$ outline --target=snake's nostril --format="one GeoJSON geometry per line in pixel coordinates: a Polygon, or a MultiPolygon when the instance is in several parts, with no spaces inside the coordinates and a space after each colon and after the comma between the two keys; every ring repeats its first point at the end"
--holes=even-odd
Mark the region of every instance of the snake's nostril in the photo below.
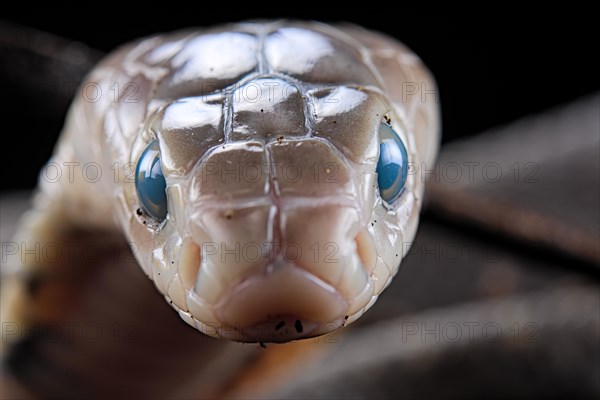
{"type": "Polygon", "coordinates": [[[355,239],[357,250],[358,255],[366,271],[370,275],[374,271],[376,263],[377,257],[377,251],[374,240],[370,234],[366,229],[362,229],[358,234],[355,239]]]}

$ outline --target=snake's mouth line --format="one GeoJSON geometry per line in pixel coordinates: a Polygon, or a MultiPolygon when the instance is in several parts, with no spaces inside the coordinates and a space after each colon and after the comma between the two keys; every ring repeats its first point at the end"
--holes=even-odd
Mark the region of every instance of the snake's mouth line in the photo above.
{"type": "Polygon", "coordinates": [[[249,327],[239,328],[226,325],[221,325],[216,331],[221,337],[230,340],[249,343],[285,343],[290,341],[310,338],[325,335],[334,331],[344,326],[348,320],[347,316],[341,317],[327,323],[318,323],[305,320],[293,315],[280,315],[249,327]]]}

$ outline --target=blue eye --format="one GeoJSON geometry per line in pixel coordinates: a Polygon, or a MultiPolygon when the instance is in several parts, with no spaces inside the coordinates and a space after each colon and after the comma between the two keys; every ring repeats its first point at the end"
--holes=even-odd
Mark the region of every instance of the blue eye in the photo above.
{"type": "Polygon", "coordinates": [[[381,123],[379,131],[380,143],[380,154],[376,169],[378,176],[378,184],[381,197],[383,200],[390,204],[396,200],[402,192],[407,179],[408,167],[408,157],[406,149],[398,134],[387,124],[381,123]]]}
{"type": "Polygon", "coordinates": [[[135,177],[135,183],[138,196],[143,209],[151,216],[160,221],[165,220],[167,213],[167,206],[166,183],[162,170],[160,160],[159,143],[155,140],[148,144],[142,153],[137,163],[135,177]]]}

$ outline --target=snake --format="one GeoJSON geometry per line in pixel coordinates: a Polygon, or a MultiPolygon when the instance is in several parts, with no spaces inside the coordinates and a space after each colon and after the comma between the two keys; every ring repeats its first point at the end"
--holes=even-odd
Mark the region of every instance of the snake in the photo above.
{"type": "Polygon", "coordinates": [[[327,334],[355,322],[370,308],[393,279],[417,231],[425,184],[421,171],[433,165],[440,142],[439,105],[435,80],[420,58],[394,38],[353,25],[299,21],[258,21],[179,31],[147,37],[118,47],[92,70],[77,91],[52,157],[42,170],[32,206],[20,223],[14,242],[26,244],[6,264],[17,278],[2,287],[2,322],[30,320],[24,277],[53,268],[52,264],[26,254],[26,248],[64,241],[65,232],[81,229],[110,232],[125,236],[140,267],[182,320],[205,335],[241,342],[286,342],[327,334]]]}

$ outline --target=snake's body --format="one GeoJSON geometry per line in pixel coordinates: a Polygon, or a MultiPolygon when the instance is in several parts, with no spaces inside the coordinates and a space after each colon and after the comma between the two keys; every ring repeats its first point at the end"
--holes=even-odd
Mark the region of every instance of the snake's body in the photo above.
{"type": "MultiPolygon", "coordinates": [[[[383,121],[389,124],[405,143],[411,165],[418,169],[433,164],[439,141],[437,96],[432,78],[417,56],[395,40],[354,26],[332,26],[315,23],[266,22],[237,24],[156,36],[123,46],[105,59],[86,79],[74,102],[51,164],[62,169],[62,179],[41,179],[35,203],[19,228],[16,243],[55,242],[74,229],[121,231],[130,243],[139,265],[186,322],[206,334],[241,341],[286,341],[328,333],[359,318],[374,302],[393,277],[416,231],[424,184],[420,174],[409,174],[403,194],[392,204],[384,204],[377,191],[378,128],[383,121]],[[168,216],[164,222],[152,220],[140,207],[131,167],[151,140],[158,140],[168,196],[168,216]],[[74,172],[67,180],[70,165],[74,172]]],[[[38,317],[28,312],[27,295],[19,277],[3,290],[3,321],[30,321],[38,317]]],[[[42,262],[17,257],[6,263],[20,271],[35,272],[49,267],[42,262]]]]}

